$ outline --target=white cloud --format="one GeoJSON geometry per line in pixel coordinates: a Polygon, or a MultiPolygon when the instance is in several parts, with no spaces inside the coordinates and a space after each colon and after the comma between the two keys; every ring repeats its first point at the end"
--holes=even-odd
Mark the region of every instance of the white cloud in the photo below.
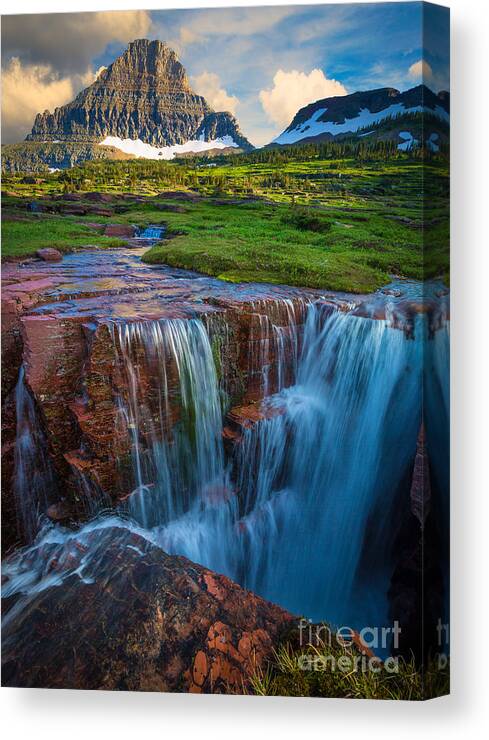
{"type": "Polygon", "coordinates": [[[272,7],[263,7],[219,8],[212,12],[205,10],[195,10],[185,19],[185,27],[182,27],[182,36],[186,35],[185,42],[190,43],[202,40],[202,37],[221,35],[236,36],[252,36],[268,31],[286,18],[298,12],[296,8],[288,6],[280,6],[272,7]]]}
{"type": "Polygon", "coordinates": [[[47,109],[52,110],[56,107],[69,101],[73,96],[73,84],[71,78],[67,77],[61,78],[54,74],[49,65],[33,65],[23,66],[18,58],[13,57],[2,75],[2,142],[19,141],[31,130],[36,114],[47,109]]]}
{"type": "Polygon", "coordinates": [[[191,28],[184,26],[180,27],[180,41],[183,46],[188,45],[200,42],[204,39],[201,35],[191,28]]]}
{"type": "Polygon", "coordinates": [[[80,90],[85,88],[91,85],[94,81],[98,79],[102,72],[108,68],[104,66],[100,66],[95,72],[92,68],[88,68],[85,73],[78,75],[74,75],[70,78],[72,82],[73,88],[75,90],[75,94],[80,90]]]}
{"type": "Polygon", "coordinates": [[[288,73],[279,68],[273,79],[273,88],[266,90],[260,90],[259,97],[263,108],[269,120],[279,125],[288,125],[296,113],[300,108],[319,99],[327,97],[346,95],[347,91],[341,83],[333,79],[328,79],[320,69],[313,69],[309,74],[295,70],[288,73]]]}
{"type": "Polygon", "coordinates": [[[205,97],[208,103],[217,111],[229,111],[236,115],[236,109],[239,104],[239,99],[233,95],[229,95],[221,85],[220,79],[217,74],[204,71],[201,75],[192,77],[191,82],[195,92],[205,97]]]}
{"type": "Polygon", "coordinates": [[[24,65],[52,65],[61,75],[82,74],[91,65],[93,58],[103,52],[109,43],[114,42],[125,43],[147,35],[151,26],[151,17],[148,11],[102,11],[86,13],[62,13],[2,16],[2,58],[9,61],[12,56],[19,57],[24,65]]]}
{"type": "Polygon", "coordinates": [[[70,102],[80,90],[92,84],[106,68],[102,66],[95,71],[90,67],[82,74],[76,74],[69,76],[62,76],[56,73],[49,64],[31,64],[23,65],[17,57],[13,57],[2,73],[2,143],[14,143],[23,140],[31,130],[36,114],[48,110],[52,113],[55,108],[70,102]]]}
{"type": "Polygon", "coordinates": [[[101,74],[107,69],[107,67],[102,65],[95,71],[94,76],[94,80],[98,79],[101,74]]]}
{"type": "Polygon", "coordinates": [[[433,76],[433,72],[431,67],[428,62],[424,60],[420,60],[410,65],[408,72],[410,78],[414,80],[422,80],[429,81],[433,76]]]}
{"type": "Polygon", "coordinates": [[[2,139],[4,143],[21,141],[30,131],[36,114],[62,105],[72,100],[79,91],[93,82],[104,69],[92,70],[92,59],[102,53],[110,42],[118,41],[125,43],[146,35],[150,29],[151,19],[148,11],[105,12],[6,16],[2,20],[2,53],[5,64],[2,70],[2,139]]]}

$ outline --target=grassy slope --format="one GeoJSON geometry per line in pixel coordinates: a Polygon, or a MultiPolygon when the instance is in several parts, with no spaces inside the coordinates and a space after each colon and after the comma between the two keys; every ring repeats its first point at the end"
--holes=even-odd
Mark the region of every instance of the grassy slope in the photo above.
{"type": "Polygon", "coordinates": [[[399,657],[396,670],[386,670],[384,666],[380,671],[365,670],[361,660],[355,665],[355,660],[361,654],[352,647],[338,647],[333,640],[330,646],[294,648],[288,643],[281,644],[275,653],[266,670],[259,670],[253,675],[251,689],[253,694],[265,696],[290,696],[342,698],[381,699],[419,701],[446,695],[450,690],[449,667],[439,668],[436,662],[431,660],[424,671],[415,665],[414,660],[405,660],[399,657]],[[304,655],[317,660],[319,669],[312,668],[305,671],[300,661],[304,655]],[[346,662],[346,670],[339,669],[341,659],[346,662]]]}
{"type": "Polygon", "coordinates": [[[24,257],[35,254],[37,250],[46,247],[52,247],[62,252],[68,252],[78,248],[93,245],[100,247],[114,247],[124,244],[118,239],[105,237],[95,233],[93,229],[82,225],[67,217],[46,217],[40,218],[33,218],[23,221],[11,221],[7,220],[2,223],[2,259],[8,259],[24,257]]]}
{"type": "MultiPolygon", "coordinates": [[[[415,278],[443,276],[448,280],[448,222],[444,208],[447,168],[438,165],[425,167],[424,185],[429,196],[429,207],[425,208],[424,220],[430,224],[424,230],[426,251],[423,256],[422,204],[419,197],[422,186],[422,163],[403,160],[357,164],[351,160],[291,162],[279,165],[263,164],[224,165],[214,168],[209,179],[223,180],[222,189],[228,193],[256,193],[272,200],[272,204],[249,204],[245,206],[214,206],[209,202],[190,206],[185,216],[170,214],[165,218],[171,230],[182,230],[184,234],[155,247],[144,258],[151,262],[167,262],[173,265],[195,269],[229,280],[269,281],[358,292],[372,290],[389,281],[391,274],[415,278]],[[304,231],[282,222],[289,211],[292,200],[309,208],[312,215],[330,224],[330,231],[323,233],[304,231]]],[[[201,190],[207,188],[200,172],[201,190]]]]}
{"type": "Polygon", "coordinates": [[[356,162],[351,159],[292,161],[278,163],[249,163],[238,158],[211,168],[194,163],[149,163],[144,161],[95,163],[64,173],[50,175],[34,184],[25,183],[21,176],[4,177],[4,187],[22,198],[48,197],[61,192],[68,176],[80,191],[129,192],[150,196],[142,203],[133,203],[125,213],[113,211],[111,217],[27,216],[25,208],[18,209],[19,198],[6,197],[6,207],[29,221],[5,221],[3,228],[4,257],[26,255],[45,245],[67,250],[87,244],[110,245],[115,244],[79,223],[87,221],[145,224],[162,223],[178,235],[157,245],[145,255],[145,261],[189,268],[232,281],[263,281],[359,292],[370,291],[388,282],[392,274],[419,279],[447,274],[448,221],[445,213],[447,173],[446,164],[435,163],[425,167],[425,185],[430,199],[424,215],[426,252],[423,259],[422,204],[419,197],[422,185],[422,162],[405,158],[383,161],[356,162]],[[185,212],[175,213],[157,208],[162,203],[176,203],[155,195],[167,189],[175,190],[191,188],[205,197],[193,203],[181,201],[185,212]],[[297,204],[307,209],[308,217],[319,222],[320,230],[305,229],[294,217],[297,204]],[[236,203],[251,194],[266,199],[236,203]],[[219,205],[216,199],[230,199],[227,205],[219,205]]]}
{"type": "Polygon", "coordinates": [[[340,209],[326,213],[314,210],[314,216],[329,229],[323,232],[304,230],[286,222],[291,210],[289,206],[273,205],[253,202],[245,205],[215,205],[211,202],[204,201],[188,206],[185,214],[164,213],[170,230],[185,232],[158,245],[145,255],[144,260],[153,263],[162,262],[203,272],[230,281],[263,281],[358,292],[371,291],[388,282],[391,272],[421,278],[422,268],[419,231],[414,233],[401,224],[372,215],[367,222],[355,221],[354,215],[342,213],[340,209]]]}

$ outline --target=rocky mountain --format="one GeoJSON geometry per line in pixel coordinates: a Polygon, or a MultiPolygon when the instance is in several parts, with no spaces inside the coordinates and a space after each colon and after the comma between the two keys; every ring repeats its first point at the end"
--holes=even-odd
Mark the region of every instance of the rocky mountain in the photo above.
{"type": "MultiPolygon", "coordinates": [[[[215,143],[224,138],[223,145],[251,149],[251,145],[239,129],[237,121],[229,112],[214,112],[204,98],[193,91],[184,68],[173,50],[160,41],[140,39],[131,43],[124,52],[69,104],[37,115],[28,141],[50,142],[88,142],[103,143],[106,138],[138,141],[155,148],[178,147],[192,141],[215,143]]],[[[157,152],[155,156],[167,157],[157,152]]]]}
{"type": "MultiPolygon", "coordinates": [[[[424,114],[423,118],[436,121],[446,128],[449,121],[449,92],[441,92],[436,94],[423,84],[401,93],[393,88],[385,88],[322,99],[301,108],[296,114],[288,127],[271,143],[281,145],[333,139],[337,137],[345,138],[353,136],[358,137],[369,136],[383,128],[385,133],[390,130],[406,128],[401,122],[408,120],[412,121],[424,114]]],[[[396,130],[395,134],[405,133],[400,138],[400,147],[412,146],[415,139],[411,132],[396,130]]],[[[438,129],[435,133],[440,136],[438,129]]]]}
{"type": "Polygon", "coordinates": [[[111,160],[132,159],[130,155],[113,146],[104,146],[91,142],[81,142],[65,143],[48,141],[44,142],[30,141],[17,144],[2,145],[1,151],[2,159],[2,172],[35,172],[44,173],[49,170],[53,171],[67,169],[78,165],[87,160],[111,160]]]}
{"type": "Polygon", "coordinates": [[[217,113],[213,112],[207,115],[202,121],[196,133],[196,138],[207,141],[224,140],[226,136],[231,139],[241,148],[247,150],[251,148],[249,143],[240,130],[237,119],[230,112],[221,112],[217,113]]]}

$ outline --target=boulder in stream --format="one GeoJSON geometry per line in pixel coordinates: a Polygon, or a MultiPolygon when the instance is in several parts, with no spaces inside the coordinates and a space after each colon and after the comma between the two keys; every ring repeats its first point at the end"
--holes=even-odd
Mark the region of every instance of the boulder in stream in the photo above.
{"type": "Polygon", "coordinates": [[[44,248],[37,250],[36,255],[41,260],[48,262],[54,262],[61,261],[63,257],[62,253],[58,250],[53,248],[44,248]]]}

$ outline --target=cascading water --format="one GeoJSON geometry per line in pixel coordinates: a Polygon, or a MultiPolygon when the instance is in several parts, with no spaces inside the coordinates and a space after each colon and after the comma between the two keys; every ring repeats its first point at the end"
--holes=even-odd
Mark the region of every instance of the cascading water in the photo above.
{"type": "Polygon", "coordinates": [[[139,230],[137,237],[138,238],[146,240],[157,240],[161,239],[164,232],[164,227],[156,226],[149,226],[139,230]]]}
{"type": "MultiPolygon", "coordinates": [[[[126,381],[119,398],[120,418],[132,440],[130,494],[121,506],[120,517],[130,517],[141,532],[171,554],[180,554],[230,577],[263,596],[309,618],[358,627],[387,624],[387,592],[392,571],[392,530],[396,525],[398,495],[409,476],[421,421],[423,349],[427,334],[426,317],[418,315],[412,340],[383,320],[374,320],[334,310],[320,302],[302,306],[300,314],[307,313],[304,330],[299,336],[297,311],[292,305],[285,309],[289,319],[283,327],[261,318],[264,361],[268,372],[261,387],[268,390],[272,355],[275,359],[278,391],[262,401],[263,419],[243,431],[232,461],[226,460],[222,437],[223,417],[221,392],[208,330],[201,319],[178,319],[112,324],[112,337],[126,381]]],[[[23,399],[23,416],[30,413],[23,399]]]]}
{"type": "Polygon", "coordinates": [[[56,484],[54,475],[45,452],[45,441],[42,436],[36,413],[34,401],[25,384],[25,371],[23,365],[20,370],[15,392],[16,422],[16,440],[15,444],[13,490],[15,496],[19,530],[23,535],[27,542],[32,542],[39,528],[40,516],[45,510],[49,499],[54,497],[56,484]]]}
{"type": "MultiPolygon", "coordinates": [[[[261,422],[245,432],[237,453],[236,494],[232,493],[221,440],[222,422],[217,379],[209,339],[201,322],[178,320],[116,326],[129,382],[130,398],[124,413],[133,435],[133,455],[136,489],[129,500],[129,511],[143,526],[158,528],[159,541],[168,552],[182,554],[228,575],[264,596],[310,618],[355,622],[368,618],[385,621],[388,569],[385,565],[396,490],[413,457],[421,418],[421,341],[408,341],[401,331],[391,330],[386,321],[374,321],[339,312],[325,315],[323,306],[309,306],[296,382],[264,402],[273,411],[261,422]],[[159,367],[160,402],[168,407],[169,391],[167,374],[170,356],[176,360],[183,416],[167,441],[169,432],[151,427],[151,413],[137,392],[143,382],[133,355],[139,345],[149,366],[159,367]],[[358,582],[358,566],[368,543],[368,532],[375,541],[376,572],[364,590],[358,582]],[[150,427],[147,449],[141,449],[142,430],[150,427]],[[372,603],[358,606],[367,591],[372,603]]],[[[282,354],[278,351],[279,377],[282,354]]],[[[169,408],[158,415],[164,419],[169,408]]]]}
{"type": "Polygon", "coordinates": [[[261,379],[260,383],[263,396],[267,396],[272,392],[272,388],[280,389],[292,382],[296,378],[300,347],[298,326],[304,322],[307,311],[308,302],[301,299],[283,299],[272,301],[266,301],[264,306],[262,301],[251,302],[251,306],[253,313],[249,340],[250,348],[248,364],[248,372],[250,376],[259,375],[261,379]],[[267,314],[266,307],[271,313],[284,314],[284,323],[275,323],[267,314]]]}
{"type": "Polygon", "coordinates": [[[147,527],[171,521],[188,511],[195,501],[212,495],[213,490],[223,489],[226,485],[226,474],[221,440],[222,414],[216,373],[209,339],[202,322],[195,320],[178,320],[171,320],[113,325],[113,335],[121,353],[129,391],[127,401],[120,399],[120,409],[132,437],[132,458],[136,488],[129,500],[129,511],[142,525],[147,527]],[[168,374],[172,364],[176,370],[180,418],[169,434],[164,422],[171,416],[171,392],[168,374]],[[142,352],[144,363],[153,369],[152,382],[155,386],[157,410],[141,393],[144,382],[137,358],[138,350],[142,352]]]}
{"type": "MultiPolygon", "coordinates": [[[[385,321],[372,321],[337,312],[323,322],[316,306],[311,306],[305,332],[303,353],[299,365],[297,384],[283,391],[276,400],[281,412],[249,432],[240,453],[242,469],[246,478],[245,461],[252,449],[260,448],[257,470],[251,472],[255,481],[254,506],[241,522],[243,556],[247,564],[245,582],[247,587],[308,617],[357,624],[359,611],[363,620],[384,620],[386,605],[375,591],[376,583],[385,591],[388,573],[377,573],[366,590],[373,598],[375,609],[364,603],[359,610],[358,599],[366,597],[357,579],[361,555],[368,543],[369,530],[376,543],[377,565],[381,570],[385,552],[379,544],[392,521],[393,496],[412,458],[421,416],[420,374],[421,370],[420,342],[407,342],[402,332],[389,329],[385,321]]],[[[253,489],[253,482],[249,478],[245,489],[253,489]]]]}
{"type": "Polygon", "coordinates": [[[114,341],[120,349],[128,382],[129,394],[128,401],[120,400],[121,413],[132,435],[132,453],[135,488],[129,497],[125,507],[129,514],[145,528],[158,527],[160,544],[169,552],[184,554],[215,569],[227,572],[231,571],[234,552],[222,545],[221,536],[231,531],[236,518],[236,501],[232,495],[222,441],[222,412],[218,381],[209,337],[201,320],[171,320],[114,325],[113,330],[114,341]],[[153,379],[156,383],[157,413],[139,393],[143,383],[142,370],[136,359],[138,349],[143,351],[144,365],[154,368],[153,379]],[[176,372],[180,417],[169,433],[164,423],[171,415],[171,393],[169,372],[176,372]]]}

